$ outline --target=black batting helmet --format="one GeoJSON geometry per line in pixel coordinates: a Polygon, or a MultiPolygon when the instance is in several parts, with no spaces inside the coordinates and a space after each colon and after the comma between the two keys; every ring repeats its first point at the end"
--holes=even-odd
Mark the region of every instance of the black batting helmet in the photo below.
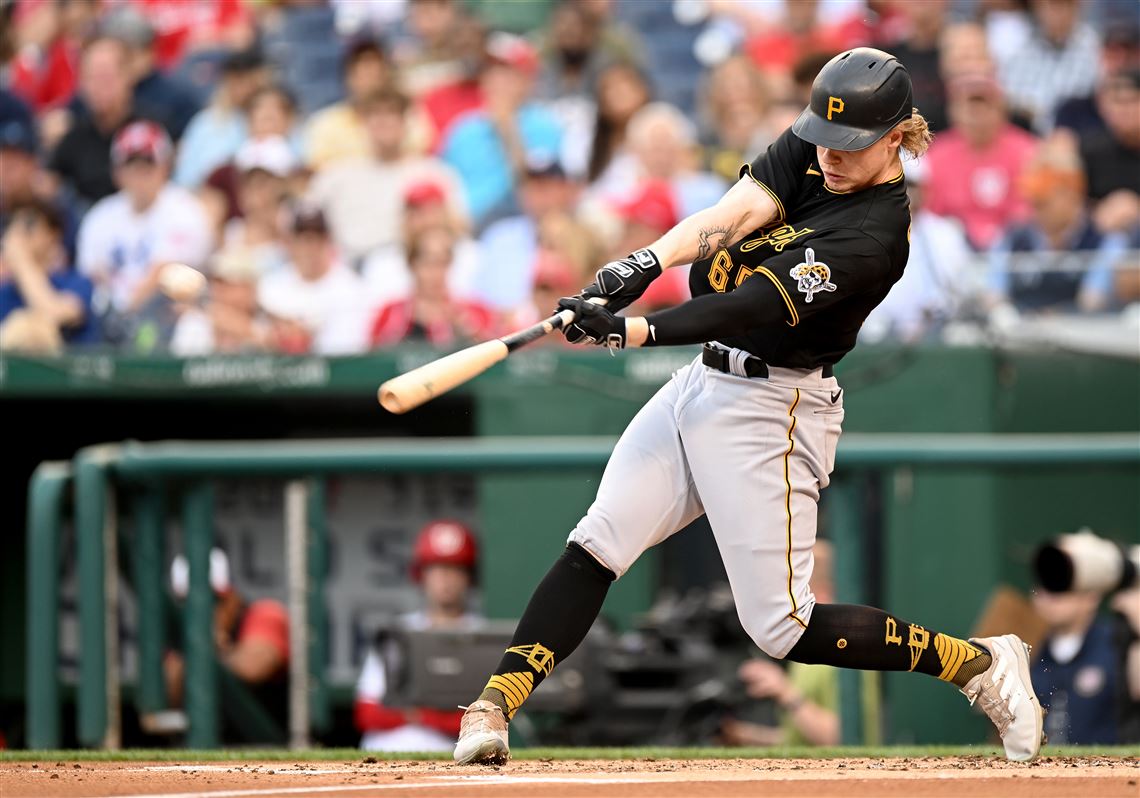
{"type": "Polygon", "coordinates": [[[827,63],[814,80],[809,104],[792,125],[792,130],[800,138],[818,146],[847,151],[864,149],[879,140],[901,121],[912,116],[913,96],[911,78],[906,68],[891,54],[873,48],[859,47],[840,54],[827,63]]]}

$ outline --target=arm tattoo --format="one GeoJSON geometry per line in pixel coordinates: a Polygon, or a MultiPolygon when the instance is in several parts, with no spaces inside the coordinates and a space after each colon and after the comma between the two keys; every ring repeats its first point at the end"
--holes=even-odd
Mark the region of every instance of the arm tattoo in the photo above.
{"type": "Polygon", "coordinates": [[[698,233],[699,237],[698,244],[697,260],[703,259],[720,247],[726,247],[735,242],[738,232],[746,217],[742,216],[726,226],[717,226],[701,228],[698,233]]]}

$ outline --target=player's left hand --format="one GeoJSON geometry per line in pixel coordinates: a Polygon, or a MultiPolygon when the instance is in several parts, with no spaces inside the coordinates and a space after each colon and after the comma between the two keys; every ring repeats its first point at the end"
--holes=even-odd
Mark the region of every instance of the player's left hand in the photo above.
{"type": "Polygon", "coordinates": [[[560,298],[555,312],[570,310],[574,312],[575,317],[572,323],[563,328],[562,332],[568,342],[572,344],[582,343],[606,346],[611,349],[623,349],[626,345],[627,336],[626,319],[616,315],[604,306],[589,302],[582,296],[560,298]]]}

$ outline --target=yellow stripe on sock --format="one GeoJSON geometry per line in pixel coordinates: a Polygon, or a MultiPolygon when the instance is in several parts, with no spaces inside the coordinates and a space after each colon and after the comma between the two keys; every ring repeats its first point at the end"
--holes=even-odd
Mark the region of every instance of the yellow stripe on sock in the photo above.
{"type": "Polygon", "coordinates": [[[951,683],[955,678],[962,665],[972,660],[981,654],[979,650],[965,641],[947,636],[939,633],[935,639],[936,652],[943,669],[937,678],[951,683]]]}
{"type": "Polygon", "coordinates": [[[524,672],[520,673],[511,673],[503,674],[504,678],[510,680],[520,692],[525,700],[533,689],[533,676],[529,673],[524,672]]]}
{"type": "Polygon", "coordinates": [[[514,715],[529,696],[533,689],[534,685],[533,675],[527,672],[498,674],[491,677],[487,684],[487,688],[496,690],[502,693],[507,702],[507,717],[513,719],[514,715]]]}
{"type": "Polygon", "coordinates": [[[508,717],[512,717],[526,697],[519,693],[513,684],[497,675],[491,677],[487,684],[486,689],[492,689],[496,690],[502,694],[506,700],[508,717]]]}

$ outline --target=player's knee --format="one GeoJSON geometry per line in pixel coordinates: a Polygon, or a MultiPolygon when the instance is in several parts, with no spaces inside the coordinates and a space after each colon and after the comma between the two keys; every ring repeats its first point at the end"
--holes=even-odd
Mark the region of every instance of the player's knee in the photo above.
{"type": "Polygon", "coordinates": [[[624,574],[633,562],[624,562],[613,556],[609,546],[600,545],[599,540],[609,539],[614,540],[613,534],[597,535],[584,528],[586,519],[572,531],[567,540],[568,549],[574,548],[581,552],[583,556],[593,564],[610,575],[611,580],[615,580],[624,574]]]}
{"type": "Polygon", "coordinates": [[[739,617],[745,631],[760,650],[773,659],[782,659],[786,653],[787,643],[787,638],[770,618],[753,616],[747,618],[740,612],[739,617]]]}
{"type": "Polygon", "coordinates": [[[587,573],[604,582],[614,582],[618,575],[599,558],[578,542],[569,541],[562,555],[562,559],[576,569],[587,573]]]}

